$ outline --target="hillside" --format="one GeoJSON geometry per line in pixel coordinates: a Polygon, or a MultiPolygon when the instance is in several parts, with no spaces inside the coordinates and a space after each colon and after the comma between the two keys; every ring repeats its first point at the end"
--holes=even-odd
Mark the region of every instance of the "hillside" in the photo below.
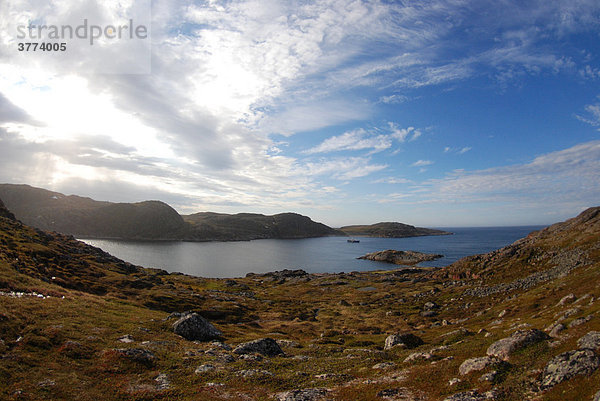
{"type": "Polygon", "coordinates": [[[73,195],[67,196],[63,194],[25,185],[0,184],[0,197],[22,222],[43,230],[60,232],[82,238],[103,238],[163,240],[214,241],[228,241],[270,238],[304,238],[343,234],[320,223],[314,222],[308,217],[292,213],[287,213],[270,216],[255,214],[240,214],[232,215],[212,213],[200,213],[181,217],[171,206],[159,201],[148,201],[136,203],[117,203],[103,202],[73,195]]]}
{"type": "Polygon", "coordinates": [[[300,270],[287,270],[237,279],[207,279],[134,266],[67,236],[40,231],[22,224],[0,205],[0,399],[154,400],[159,399],[195,400],[344,401],[396,400],[467,401],[500,400],[596,401],[600,396],[600,287],[600,208],[589,209],[576,218],[544,229],[493,253],[469,257],[443,269],[411,269],[331,274],[308,274],[300,270]],[[210,337],[192,342],[190,330],[210,337]],[[180,313],[194,310],[198,315],[180,313]]]}
{"type": "Polygon", "coordinates": [[[205,238],[217,240],[243,240],[273,238],[290,239],[328,236],[344,234],[323,224],[314,222],[308,217],[293,213],[285,213],[269,216],[258,214],[240,213],[235,215],[205,212],[184,216],[184,220],[192,225],[194,234],[203,239],[205,238]]]}
{"type": "Polygon", "coordinates": [[[423,236],[438,235],[450,235],[452,233],[434,229],[423,228],[396,222],[383,222],[370,225],[354,225],[341,227],[339,230],[350,236],[380,237],[385,238],[397,238],[423,236]]]}

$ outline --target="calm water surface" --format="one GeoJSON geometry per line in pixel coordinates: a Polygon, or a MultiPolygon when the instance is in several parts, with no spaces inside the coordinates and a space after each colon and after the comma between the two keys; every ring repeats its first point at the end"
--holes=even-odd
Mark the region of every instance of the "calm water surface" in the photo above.
{"type": "Polygon", "coordinates": [[[100,248],[128,262],[146,267],[160,268],[172,272],[177,272],[206,277],[243,277],[249,272],[262,273],[275,270],[300,268],[312,273],[341,272],[387,269],[394,266],[385,263],[355,259],[367,253],[389,249],[406,250],[443,254],[444,257],[435,261],[422,263],[423,266],[445,266],[465,256],[488,252],[509,244],[533,231],[542,228],[537,226],[521,227],[455,228],[442,228],[455,235],[406,238],[368,238],[360,237],[360,243],[348,243],[346,237],[331,237],[289,240],[259,240],[239,242],[210,242],[132,241],[83,239],[87,243],[100,248]]]}

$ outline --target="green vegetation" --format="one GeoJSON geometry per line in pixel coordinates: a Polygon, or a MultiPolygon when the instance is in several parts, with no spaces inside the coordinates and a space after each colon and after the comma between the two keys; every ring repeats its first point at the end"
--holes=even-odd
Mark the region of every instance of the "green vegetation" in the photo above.
{"type": "Polygon", "coordinates": [[[398,399],[440,400],[458,392],[474,389],[484,392],[494,388],[497,400],[591,400],[599,389],[600,369],[588,375],[577,375],[544,392],[538,392],[539,379],[546,364],[553,356],[577,348],[577,339],[593,330],[600,330],[599,275],[600,209],[591,209],[574,220],[540,231],[502,250],[486,255],[468,258],[442,270],[418,269],[336,274],[306,274],[298,270],[236,279],[207,279],[134,266],[67,236],[36,230],[13,219],[3,210],[0,220],[0,399],[29,400],[66,399],[89,400],[273,400],[276,394],[293,389],[324,388],[331,400],[383,400],[383,395],[395,393],[398,399]],[[562,317],[566,328],[559,336],[517,350],[508,361],[462,376],[458,368],[466,359],[484,356],[492,343],[520,329],[546,328],[562,317]],[[222,342],[190,342],[174,334],[172,326],[178,317],[171,312],[197,311],[223,333],[222,342]],[[227,348],[266,336],[278,340],[286,357],[240,356],[227,348]],[[387,335],[410,331],[426,343],[411,350],[399,346],[383,349],[387,335]],[[497,371],[492,381],[481,381],[481,375],[497,371]]]}

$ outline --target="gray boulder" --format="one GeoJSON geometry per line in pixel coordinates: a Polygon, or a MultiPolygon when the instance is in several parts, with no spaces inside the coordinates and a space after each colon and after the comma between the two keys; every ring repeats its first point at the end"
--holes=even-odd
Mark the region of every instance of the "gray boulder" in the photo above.
{"type": "Polygon", "coordinates": [[[397,334],[391,335],[386,338],[385,343],[384,349],[388,350],[396,346],[401,346],[410,349],[415,348],[425,343],[421,338],[411,333],[405,333],[403,334],[397,334]]]}
{"type": "Polygon", "coordinates": [[[299,389],[283,392],[276,395],[276,399],[279,401],[317,401],[322,399],[326,396],[328,391],[326,389],[318,388],[312,388],[308,389],[299,389]]]}
{"type": "Polygon", "coordinates": [[[476,371],[480,371],[498,362],[496,359],[488,356],[478,357],[465,360],[459,367],[459,373],[462,375],[466,375],[472,372],[476,371]]]}
{"type": "Polygon", "coordinates": [[[505,361],[508,361],[510,355],[516,351],[538,342],[545,340],[549,338],[547,334],[537,329],[532,329],[528,330],[519,330],[515,332],[509,337],[501,339],[490,345],[486,352],[488,356],[493,356],[505,361]]]}
{"type": "Polygon", "coordinates": [[[571,378],[577,375],[589,375],[595,371],[600,365],[600,358],[594,354],[594,352],[588,349],[581,350],[569,351],[558,355],[550,360],[544,369],[540,387],[544,390],[571,378]]]}
{"type": "Polygon", "coordinates": [[[581,337],[577,342],[579,349],[590,349],[595,351],[600,349],[600,331],[592,331],[581,337]]]}
{"type": "Polygon", "coordinates": [[[280,355],[285,355],[284,353],[276,341],[270,338],[263,338],[256,340],[240,344],[233,350],[234,353],[239,354],[247,354],[258,353],[268,357],[280,355]]]}
{"type": "Polygon", "coordinates": [[[192,341],[196,340],[201,341],[208,341],[216,339],[220,337],[223,334],[218,330],[207,320],[198,314],[196,313],[188,313],[179,318],[173,325],[174,332],[186,339],[192,341]]]}

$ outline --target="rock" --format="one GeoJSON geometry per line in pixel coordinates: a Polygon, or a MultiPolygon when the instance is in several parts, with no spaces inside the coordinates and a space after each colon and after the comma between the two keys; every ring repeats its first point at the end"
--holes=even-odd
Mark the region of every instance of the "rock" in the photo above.
{"type": "Polygon", "coordinates": [[[294,348],[301,348],[300,344],[294,341],[290,340],[276,340],[277,344],[281,347],[294,348]]]}
{"type": "Polygon", "coordinates": [[[528,330],[519,330],[515,332],[509,337],[501,339],[490,345],[486,352],[488,356],[494,356],[506,361],[509,359],[510,354],[518,350],[535,343],[545,340],[549,338],[547,334],[537,329],[532,329],[528,330]]]}
{"type": "Polygon", "coordinates": [[[571,293],[561,298],[561,299],[557,304],[557,306],[561,306],[566,304],[574,302],[577,299],[575,295],[571,293]]]}
{"type": "Polygon", "coordinates": [[[585,335],[578,340],[577,342],[579,349],[590,349],[596,352],[600,347],[600,331],[590,331],[585,335]]]}
{"type": "Polygon", "coordinates": [[[436,303],[432,302],[426,302],[424,305],[424,310],[429,310],[438,309],[439,307],[436,303]]]}
{"type": "Polygon", "coordinates": [[[476,371],[480,371],[498,362],[496,359],[488,356],[478,357],[465,360],[459,367],[459,373],[462,375],[466,375],[472,372],[476,371]]]}
{"type": "Polygon", "coordinates": [[[396,346],[402,346],[409,349],[415,348],[425,343],[421,338],[411,333],[404,333],[402,334],[397,334],[391,335],[386,338],[385,343],[384,349],[387,350],[392,348],[396,346]]]}
{"type": "Polygon", "coordinates": [[[431,261],[443,257],[443,255],[433,254],[429,254],[413,251],[384,250],[386,251],[380,251],[366,254],[356,259],[363,259],[383,262],[401,265],[413,265],[425,261],[431,261]]]}
{"type": "Polygon", "coordinates": [[[214,365],[210,364],[204,364],[197,367],[194,373],[196,374],[200,374],[212,371],[216,369],[216,368],[214,365]]]}
{"type": "Polygon", "coordinates": [[[238,371],[237,375],[244,378],[259,376],[273,376],[273,373],[270,372],[265,370],[254,369],[250,369],[248,370],[242,370],[238,371]]]}
{"type": "Polygon", "coordinates": [[[550,337],[557,337],[559,333],[560,333],[566,329],[566,328],[562,323],[558,323],[552,327],[549,333],[550,337]]]}
{"type": "Polygon", "coordinates": [[[482,375],[478,380],[481,381],[493,382],[495,381],[497,376],[498,376],[498,372],[495,370],[494,370],[490,372],[482,375]]]}
{"type": "Polygon", "coordinates": [[[264,338],[240,344],[233,350],[234,353],[239,354],[245,354],[258,353],[268,357],[280,355],[285,355],[276,341],[270,338],[264,338]]]}
{"type": "Polygon", "coordinates": [[[507,310],[505,309],[503,310],[498,314],[498,318],[501,318],[505,316],[507,312],[507,310]]]}
{"type": "Polygon", "coordinates": [[[588,315],[588,316],[575,319],[568,324],[569,329],[570,328],[574,327],[579,326],[586,323],[590,320],[591,320],[593,316],[592,315],[588,315]]]}
{"type": "Polygon", "coordinates": [[[130,335],[128,334],[118,338],[117,341],[124,343],[130,343],[134,342],[134,338],[130,335]]]}
{"type": "Polygon", "coordinates": [[[433,358],[433,354],[428,352],[417,352],[411,354],[407,357],[404,360],[405,363],[414,361],[419,360],[428,360],[432,358],[433,358]]]}
{"type": "Polygon", "coordinates": [[[438,315],[438,312],[434,310],[428,310],[421,312],[421,316],[426,317],[434,317],[438,315]]]}
{"type": "Polygon", "coordinates": [[[494,400],[497,398],[493,390],[482,394],[474,390],[464,392],[458,393],[444,399],[443,401],[479,401],[494,400]]]}
{"type": "Polygon", "coordinates": [[[595,395],[592,401],[600,401],[600,391],[598,391],[595,395]]]}
{"type": "Polygon", "coordinates": [[[594,354],[595,353],[589,349],[570,351],[558,355],[550,360],[545,367],[542,376],[540,388],[543,390],[550,388],[577,375],[589,375],[595,371],[600,365],[600,358],[594,354]]]}
{"type": "Polygon", "coordinates": [[[157,383],[157,389],[160,390],[166,390],[170,388],[170,382],[167,375],[163,373],[161,373],[154,379],[157,383]]]}
{"type": "Polygon", "coordinates": [[[340,300],[338,304],[341,306],[351,306],[351,304],[345,300],[341,299],[343,300],[340,300]]]}
{"type": "Polygon", "coordinates": [[[389,369],[394,367],[397,365],[393,362],[383,362],[372,366],[372,369],[389,369]]]}
{"type": "Polygon", "coordinates": [[[318,401],[323,399],[327,394],[328,390],[321,388],[311,388],[309,389],[298,389],[284,392],[276,394],[276,399],[279,401],[318,401]]]}
{"type": "Polygon", "coordinates": [[[149,366],[153,364],[156,358],[152,352],[144,349],[138,348],[130,348],[128,349],[115,349],[114,351],[119,355],[134,362],[149,366]]]}
{"type": "Polygon", "coordinates": [[[388,399],[396,401],[415,401],[422,400],[423,397],[415,396],[412,391],[407,388],[404,388],[390,388],[382,390],[377,393],[377,397],[388,399]]]}
{"type": "Polygon", "coordinates": [[[188,313],[178,319],[173,325],[174,332],[186,339],[192,341],[196,340],[201,341],[208,341],[216,339],[220,337],[222,333],[203,317],[196,313],[188,313]]]}
{"type": "Polygon", "coordinates": [[[453,378],[449,380],[448,383],[449,386],[455,386],[457,384],[463,382],[458,378],[453,378]]]}

